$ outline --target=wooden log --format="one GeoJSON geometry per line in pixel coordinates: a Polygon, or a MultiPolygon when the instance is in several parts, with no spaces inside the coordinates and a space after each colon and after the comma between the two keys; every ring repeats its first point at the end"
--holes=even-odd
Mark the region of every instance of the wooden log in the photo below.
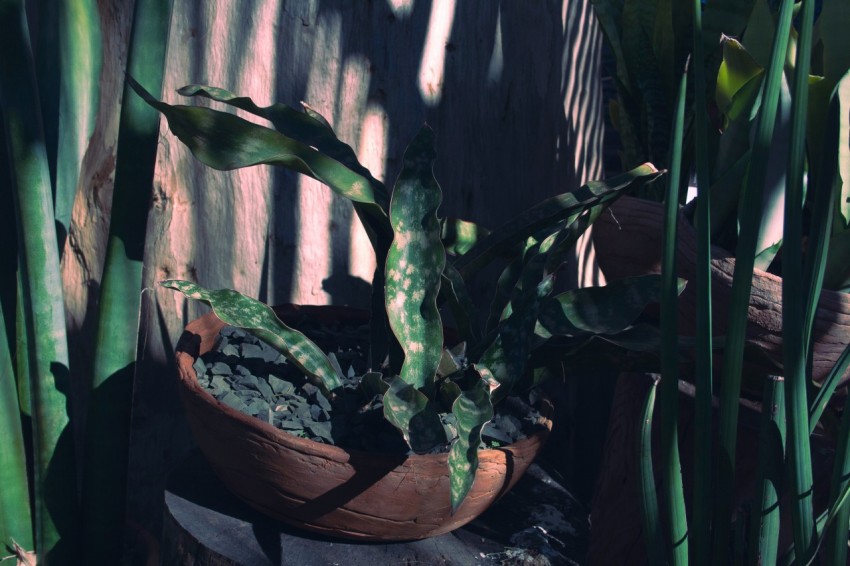
{"type": "MultiPolygon", "coordinates": [[[[658,203],[625,196],[612,206],[594,225],[594,243],[599,265],[608,281],[636,275],[660,272],[661,242],[663,222],[663,207],[658,203]]],[[[814,328],[813,377],[816,382],[822,382],[850,340],[850,295],[824,289],[821,295],[814,328]]],[[[782,362],[782,278],[757,269],[754,276],[749,311],[748,340],[764,349],[771,357],[782,362]]],[[[696,325],[696,236],[694,228],[683,218],[679,221],[678,276],[690,281],[679,301],[680,334],[694,337],[696,325]]],[[[712,293],[715,336],[723,336],[726,332],[735,260],[727,251],[715,247],[712,251],[712,293]]],[[[850,379],[850,370],[844,374],[842,383],[850,379]]]]}

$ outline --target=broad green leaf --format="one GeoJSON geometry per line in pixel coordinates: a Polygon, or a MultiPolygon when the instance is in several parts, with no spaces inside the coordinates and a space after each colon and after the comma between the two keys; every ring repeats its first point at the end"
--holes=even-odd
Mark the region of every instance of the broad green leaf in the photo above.
{"type": "Polygon", "coordinates": [[[284,324],[269,306],[235,291],[226,289],[216,290],[208,290],[194,283],[178,280],[161,281],[162,286],[179,291],[189,298],[203,301],[210,305],[218,318],[227,324],[245,329],[275,348],[325,392],[333,391],[341,387],[340,377],[327,357],[318,346],[301,333],[284,324]]]}
{"type": "Polygon", "coordinates": [[[455,218],[446,218],[440,220],[441,226],[441,236],[447,253],[453,255],[463,255],[479,241],[491,233],[490,231],[472,222],[455,218]]]}
{"type": "Polygon", "coordinates": [[[335,159],[301,142],[228,113],[206,108],[167,104],[156,99],[130,77],[127,78],[137,93],[150,105],[165,115],[170,129],[192,152],[199,160],[213,168],[221,170],[230,170],[261,164],[281,165],[321,181],[338,193],[356,202],[367,203],[377,203],[374,188],[364,176],[353,171],[335,159]]]}
{"type": "Polygon", "coordinates": [[[438,413],[434,405],[427,396],[412,385],[407,383],[399,376],[394,376],[390,382],[388,388],[383,397],[384,415],[386,419],[400,431],[413,452],[419,454],[426,453],[434,447],[447,442],[444,429],[438,413]]]}
{"type": "Polygon", "coordinates": [[[521,213],[517,217],[494,230],[474,246],[465,254],[454,261],[454,265],[465,277],[470,275],[493,259],[513,247],[521,244],[530,236],[547,227],[553,227],[570,216],[596,205],[611,202],[626,192],[656,180],[662,174],[651,163],[646,163],[628,172],[603,181],[592,181],[574,191],[549,198],[521,213]]]}
{"type": "Polygon", "coordinates": [[[433,163],[435,156],[432,130],[425,125],[419,132],[405,152],[403,169],[394,187],[390,207],[390,219],[395,236],[386,259],[386,308],[391,328],[404,351],[405,357],[400,376],[403,381],[427,393],[433,391],[434,379],[441,355],[443,338],[442,322],[436,303],[445,261],[445,253],[440,237],[440,228],[436,213],[442,198],[439,186],[433,175],[433,163]]]}
{"type": "Polygon", "coordinates": [[[304,104],[304,112],[300,112],[285,104],[279,103],[264,107],[257,106],[251,98],[238,96],[221,88],[203,85],[188,85],[179,89],[178,93],[185,96],[200,96],[228,104],[271,121],[276,130],[284,135],[316,149],[339,162],[368,180],[373,187],[377,202],[385,207],[388,202],[388,193],[383,184],[374,178],[368,170],[360,164],[353,149],[348,145],[339,140],[326,120],[316,111],[304,104]]]}
{"type": "Polygon", "coordinates": [[[361,218],[379,257],[383,257],[383,251],[391,235],[385,212],[381,205],[381,198],[368,178],[315,148],[270,129],[253,123],[231,114],[206,108],[167,104],[154,98],[129,75],[127,81],[147,103],[165,115],[170,129],[192,152],[195,157],[208,166],[221,170],[230,170],[262,164],[278,165],[309,176],[325,184],[337,193],[353,201],[355,210],[361,218]]]}
{"type": "Polygon", "coordinates": [[[478,449],[481,439],[481,431],[484,425],[493,418],[494,412],[488,391],[484,382],[478,381],[471,389],[461,392],[452,405],[452,412],[457,420],[458,437],[451,447],[448,459],[450,477],[452,512],[456,512],[472,486],[478,466],[478,449]]]}
{"type": "Polygon", "coordinates": [[[723,58],[717,76],[715,95],[718,108],[732,119],[740,115],[744,102],[738,101],[733,106],[733,101],[743,93],[746,99],[754,100],[764,72],[763,67],[759,65],[739,41],[729,37],[723,37],[723,58]]]}
{"type": "MultiPolygon", "coordinates": [[[[571,290],[548,299],[543,302],[540,313],[540,323],[553,335],[574,336],[584,334],[613,334],[626,330],[644,310],[648,304],[659,301],[661,276],[657,274],[652,274],[615,280],[604,287],[593,287],[571,290]]],[[[679,293],[685,288],[685,280],[679,279],[679,293]]]]}

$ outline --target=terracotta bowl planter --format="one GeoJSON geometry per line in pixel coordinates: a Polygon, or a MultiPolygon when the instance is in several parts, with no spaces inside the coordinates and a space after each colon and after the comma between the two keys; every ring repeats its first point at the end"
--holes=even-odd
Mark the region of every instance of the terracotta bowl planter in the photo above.
{"type": "MultiPolygon", "coordinates": [[[[350,450],[295,437],[253,417],[243,414],[216,400],[199,386],[193,364],[197,357],[211,349],[223,323],[211,313],[189,323],[176,348],[181,400],[194,437],[214,471],[230,490],[253,508],[285,523],[322,534],[366,541],[414,540],[443,534],[464,525],[479,515],[516,483],[541,449],[551,428],[546,411],[545,429],[506,448],[479,451],[480,464],[473,487],[458,511],[451,515],[447,455],[389,455],[350,450]]],[[[285,322],[302,315],[363,323],[364,311],[334,307],[301,307],[287,306],[275,309],[285,322]]]]}

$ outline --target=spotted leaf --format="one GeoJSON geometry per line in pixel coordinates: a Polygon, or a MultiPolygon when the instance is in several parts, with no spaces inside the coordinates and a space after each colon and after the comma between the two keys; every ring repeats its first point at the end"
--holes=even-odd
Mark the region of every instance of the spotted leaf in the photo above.
{"type": "Polygon", "coordinates": [[[335,390],[341,387],[340,377],[329,359],[314,343],[301,333],[287,326],[277,317],[272,309],[263,303],[232,290],[209,290],[189,281],[167,280],[160,283],[165,287],[179,291],[189,298],[203,301],[210,305],[218,318],[227,324],[245,329],[275,348],[317,385],[326,392],[335,390]]]}
{"type": "Polygon", "coordinates": [[[436,446],[447,442],[444,428],[434,405],[425,394],[418,390],[414,386],[403,381],[399,376],[395,376],[390,382],[389,387],[383,396],[384,415],[387,420],[402,432],[406,442],[415,453],[425,453],[436,446]]]}
{"type": "Polygon", "coordinates": [[[460,393],[455,400],[452,406],[452,413],[456,416],[458,437],[452,445],[448,458],[450,477],[452,512],[456,511],[472,487],[478,466],[478,449],[481,439],[481,433],[483,426],[493,418],[494,411],[487,386],[484,382],[479,381],[469,389],[460,393]]]}
{"type": "Polygon", "coordinates": [[[385,293],[386,309],[391,329],[405,353],[400,375],[403,381],[430,396],[434,387],[434,378],[441,358],[443,338],[442,323],[436,303],[445,261],[445,251],[440,238],[440,227],[436,214],[441,201],[441,192],[432,172],[435,155],[432,130],[425,125],[420,131],[405,152],[403,169],[394,187],[390,207],[390,218],[394,236],[386,261],[385,293]]]}

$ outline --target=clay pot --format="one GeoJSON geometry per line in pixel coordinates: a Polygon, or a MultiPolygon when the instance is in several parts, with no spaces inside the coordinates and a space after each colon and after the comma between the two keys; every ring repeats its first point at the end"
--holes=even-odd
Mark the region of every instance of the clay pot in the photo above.
{"type": "MultiPolygon", "coordinates": [[[[443,534],[462,526],[477,517],[516,483],[541,449],[551,428],[547,413],[544,430],[504,448],[479,451],[479,468],[471,491],[455,514],[451,513],[447,455],[392,455],[349,450],[296,437],[219,402],[199,386],[193,364],[197,357],[211,349],[223,323],[211,313],[189,323],[179,341],[176,350],[181,400],[194,437],[216,474],[235,495],[260,512],[291,525],[327,535],[367,541],[415,540],[443,534]]],[[[367,315],[362,311],[337,307],[286,306],[275,309],[284,322],[302,315],[363,323],[367,315]]]]}

